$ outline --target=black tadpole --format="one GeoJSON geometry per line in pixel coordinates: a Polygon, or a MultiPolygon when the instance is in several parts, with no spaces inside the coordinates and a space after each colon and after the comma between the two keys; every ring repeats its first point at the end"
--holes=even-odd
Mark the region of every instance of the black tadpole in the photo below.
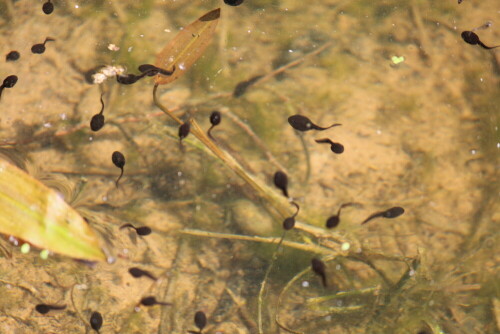
{"type": "Polygon", "coordinates": [[[165,70],[163,69],[150,64],[143,64],[138,67],[138,69],[142,74],[146,74],[148,76],[154,76],[160,74],[166,76],[171,76],[175,71],[175,64],[173,67],[172,71],[165,70]]]}
{"type": "Polygon", "coordinates": [[[339,208],[336,215],[333,215],[327,219],[326,223],[326,227],[330,229],[333,228],[334,228],[339,225],[340,221],[340,216],[341,210],[345,207],[351,206],[355,204],[356,203],[343,203],[339,208]]]}
{"type": "Polygon", "coordinates": [[[51,0],[48,0],[47,2],[43,4],[42,9],[44,13],[48,15],[52,13],[54,9],[54,5],[51,2],[51,0]]]}
{"type": "Polygon", "coordinates": [[[213,111],[210,116],[210,119],[211,127],[208,129],[207,134],[213,141],[214,139],[211,134],[211,130],[216,126],[220,124],[221,120],[221,113],[218,111],[213,111]]]}
{"type": "Polygon", "coordinates": [[[92,131],[96,132],[98,131],[104,126],[105,122],[105,118],[103,114],[104,109],[103,94],[101,94],[100,100],[102,107],[100,113],[94,115],[91,120],[90,125],[92,131]]]}
{"type": "Polygon", "coordinates": [[[241,5],[244,1],[245,0],[224,0],[224,3],[231,6],[237,6],[241,5]]]}
{"type": "Polygon", "coordinates": [[[487,46],[483,43],[480,41],[479,36],[475,33],[471,31],[463,31],[461,34],[462,39],[467,43],[473,45],[478,45],[485,49],[493,49],[499,47],[500,47],[500,45],[499,45],[492,47],[487,46]]]}
{"type": "Polygon", "coordinates": [[[18,80],[18,77],[15,75],[10,75],[4,79],[2,85],[0,85],[0,99],[2,95],[2,93],[4,88],[11,88],[15,86],[18,80]]]}
{"type": "Polygon", "coordinates": [[[204,312],[202,311],[197,311],[195,314],[194,318],[194,322],[196,326],[199,330],[198,333],[202,334],[202,330],[203,330],[207,323],[207,318],[204,312]]]}
{"type": "Polygon", "coordinates": [[[139,66],[139,71],[141,71],[140,75],[129,74],[123,75],[116,75],[117,82],[125,85],[129,85],[133,84],[146,76],[153,76],[159,74],[169,76],[173,74],[175,70],[175,65],[172,71],[168,71],[149,64],[144,64],[139,66]]]}
{"type": "Polygon", "coordinates": [[[66,305],[53,305],[43,304],[39,304],[35,306],[35,309],[38,313],[43,314],[47,314],[49,311],[54,310],[62,310],[66,308],[66,305]]]}
{"type": "Polygon", "coordinates": [[[313,258],[311,261],[312,269],[315,273],[321,277],[322,281],[323,287],[327,288],[326,268],[325,264],[321,260],[317,258],[313,258]]]}
{"type": "Polygon", "coordinates": [[[46,49],[45,45],[46,43],[51,41],[55,41],[55,39],[48,37],[47,37],[43,43],[33,45],[31,48],[32,53],[37,54],[42,54],[44,53],[46,49]]]}
{"type": "Polygon", "coordinates": [[[99,332],[99,331],[102,326],[103,322],[103,318],[101,314],[99,312],[95,311],[91,314],[90,320],[90,324],[91,328],[97,332],[99,332]]]}
{"type": "Polygon", "coordinates": [[[293,115],[288,118],[288,123],[296,130],[304,132],[306,131],[313,130],[317,130],[322,131],[336,126],[340,126],[341,124],[336,123],[331,125],[327,127],[321,127],[315,124],[307,117],[302,115],[296,114],[297,115],[293,115]]]}
{"type": "Polygon", "coordinates": [[[288,198],[288,188],[287,190],[288,184],[288,180],[287,176],[284,172],[280,171],[277,171],[274,175],[274,185],[281,190],[284,196],[288,198]]]}
{"type": "Polygon", "coordinates": [[[263,77],[262,75],[258,75],[246,80],[238,83],[235,87],[233,91],[233,97],[237,98],[242,96],[243,95],[244,95],[248,88],[254,84],[258,81],[263,77]]]}
{"type": "Polygon", "coordinates": [[[340,154],[344,152],[344,147],[342,144],[334,142],[331,140],[327,138],[323,138],[321,139],[315,139],[316,142],[321,144],[325,143],[330,145],[330,150],[336,154],[340,154]]]}
{"type": "Polygon", "coordinates": [[[164,302],[160,302],[156,300],[156,298],[152,296],[148,296],[141,299],[140,304],[144,306],[162,305],[165,306],[171,305],[171,303],[164,302]]]}
{"type": "Polygon", "coordinates": [[[12,50],[14,51],[10,51],[6,56],[6,61],[17,61],[20,57],[20,53],[18,51],[12,50]]]}
{"type": "Polygon", "coordinates": [[[120,175],[116,181],[115,183],[117,188],[118,187],[118,183],[121,178],[123,175],[124,171],[125,159],[124,155],[120,152],[119,151],[115,151],[112,155],[112,161],[115,166],[121,169],[121,171],[120,175]]]}
{"type": "Polygon", "coordinates": [[[295,202],[291,201],[293,202],[290,203],[296,207],[296,212],[290,217],[286,218],[283,222],[283,227],[285,230],[289,230],[293,228],[295,225],[295,218],[298,214],[300,210],[300,206],[295,202]]]}
{"type": "Polygon", "coordinates": [[[186,122],[185,122],[181,125],[180,126],[178,130],[178,134],[179,138],[181,141],[189,135],[190,131],[190,122],[188,121],[186,122]]]}
{"type": "Polygon", "coordinates": [[[139,236],[146,236],[150,234],[151,234],[152,230],[147,226],[135,227],[131,224],[125,224],[121,226],[120,229],[121,230],[125,228],[130,228],[134,229],[139,236]]]}
{"type": "Polygon", "coordinates": [[[368,222],[373,219],[381,217],[390,219],[399,217],[400,216],[405,212],[404,208],[400,207],[393,207],[389,209],[384,211],[377,212],[371,215],[367,218],[361,223],[362,225],[368,222]]]}
{"type": "Polygon", "coordinates": [[[154,281],[156,281],[156,277],[147,271],[141,269],[139,268],[133,267],[128,269],[129,273],[135,278],[139,278],[144,276],[149,278],[154,281]]]}

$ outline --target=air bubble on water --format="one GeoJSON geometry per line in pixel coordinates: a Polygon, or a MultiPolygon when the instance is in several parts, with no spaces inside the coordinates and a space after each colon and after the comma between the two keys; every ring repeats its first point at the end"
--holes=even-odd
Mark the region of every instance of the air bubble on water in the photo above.
{"type": "Polygon", "coordinates": [[[42,125],[46,128],[51,128],[52,126],[53,125],[49,122],[47,122],[42,125]]]}
{"type": "Polygon", "coordinates": [[[133,49],[133,47],[129,47],[127,51],[130,53],[133,49]]]}
{"type": "Polygon", "coordinates": [[[62,120],[66,120],[67,119],[67,115],[64,113],[60,114],[61,121],[62,120]]]}
{"type": "Polygon", "coordinates": [[[472,150],[471,148],[470,153],[473,155],[477,154],[477,150],[473,149],[472,150]]]}
{"type": "Polygon", "coordinates": [[[307,281],[303,281],[301,285],[303,285],[301,286],[305,288],[309,287],[309,282],[307,281]]]}
{"type": "Polygon", "coordinates": [[[184,63],[180,63],[179,65],[179,69],[183,71],[187,70],[186,69],[185,64],[184,63]]]}
{"type": "Polygon", "coordinates": [[[93,141],[93,137],[91,135],[89,138],[89,141],[93,141]]]}
{"type": "Polygon", "coordinates": [[[106,202],[108,200],[107,196],[103,196],[102,199],[102,201],[106,202]]]}

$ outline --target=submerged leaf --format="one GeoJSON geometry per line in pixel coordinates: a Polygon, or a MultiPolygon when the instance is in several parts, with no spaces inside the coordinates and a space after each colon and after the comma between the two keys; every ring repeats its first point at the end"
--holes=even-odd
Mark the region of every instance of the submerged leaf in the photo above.
{"type": "Polygon", "coordinates": [[[175,80],[185,73],[196,61],[203,53],[210,43],[216,28],[220,15],[220,7],[207,13],[181,30],[165,47],[157,56],[155,66],[170,71],[175,69],[172,75],[168,76],[160,75],[156,76],[156,84],[166,84],[175,80]]]}
{"type": "Polygon", "coordinates": [[[82,217],[72,208],[67,204],[57,192],[47,187],[20,169],[0,158],[0,233],[14,236],[23,239],[36,246],[57,253],[79,259],[94,261],[99,260],[105,260],[105,256],[101,250],[96,236],[82,217]]]}

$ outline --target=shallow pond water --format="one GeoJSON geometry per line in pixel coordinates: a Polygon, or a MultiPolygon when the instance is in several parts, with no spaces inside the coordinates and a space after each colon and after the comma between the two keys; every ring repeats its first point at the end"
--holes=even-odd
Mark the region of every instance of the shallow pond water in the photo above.
{"type": "Polygon", "coordinates": [[[474,31],[487,46],[500,45],[500,5],[497,0],[474,1],[386,0],[328,0],[312,3],[296,0],[247,0],[238,6],[229,6],[222,1],[147,0],[143,1],[52,1],[55,10],[48,15],[41,10],[45,1],[0,1],[0,79],[18,75],[16,86],[3,89],[0,101],[0,159],[11,162],[56,191],[87,220],[110,262],[87,263],[52,253],[44,260],[35,246],[27,253],[7,234],[0,242],[0,333],[92,333],[90,318],[96,310],[104,317],[100,333],[185,333],[196,330],[194,314],[202,310],[208,319],[202,333],[498,333],[500,329],[500,252],[499,203],[500,49],[486,49],[463,42],[461,31],[474,31]],[[155,64],[156,55],[188,24],[219,6],[221,10],[214,36],[201,58],[180,78],[158,88],[153,99],[154,78],[147,76],[132,85],[120,85],[113,75],[99,84],[90,83],[104,66],[114,66],[136,75],[140,64],[155,64]],[[288,194],[300,207],[295,227],[283,234],[282,221],[295,213],[295,207],[272,182],[276,170],[288,175],[288,194]],[[295,131],[287,120],[295,113],[306,116],[319,127],[342,124],[325,130],[295,131]],[[405,213],[393,219],[379,217],[361,225],[370,214],[401,206],[405,213]],[[101,95],[105,125],[97,132],[90,130],[90,119],[101,111],[101,95]],[[180,142],[176,118],[182,123],[191,122],[191,133],[180,142]],[[311,269],[313,257],[325,263],[325,281],[311,269]],[[337,227],[327,230],[325,223],[344,204],[337,227]],[[41,303],[67,307],[41,314],[34,307],[41,303]],[[212,111],[220,111],[221,120],[206,137],[212,111]],[[151,296],[170,305],[141,306],[141,299],[151,296]],[[152,234],[140,235],[126,225],[150,227],[152,234]],[[133,277],[129,268],[146,269],[151,276],[133,277]],[[335,154],[325,138],[343,146],[343,153],[335,154]],[[127,162],[114,165],[111,157],[118,150],[127,162]],[[32,47],[48,39],[43,53],[32,53],[32,47]],[[20,59],[7,61],[4,56],[15,49],[20,59]]]}

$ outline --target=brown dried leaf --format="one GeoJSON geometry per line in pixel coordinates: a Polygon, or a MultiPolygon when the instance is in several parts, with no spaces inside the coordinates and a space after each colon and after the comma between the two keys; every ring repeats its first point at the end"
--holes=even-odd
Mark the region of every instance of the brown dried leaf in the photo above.
{"type": "Polygon", "coordinates": [[[174,73],[170,76],[158,75],[155,81],[157,85],[166,84],[175,80],[185,73],[196,61],[203,53],[210,43],[216,28],[220,15],[220,7],[207,13],[181,30],[165,47],[157,56],[155,66],[171,71],[175,67],[174,73]]]}

